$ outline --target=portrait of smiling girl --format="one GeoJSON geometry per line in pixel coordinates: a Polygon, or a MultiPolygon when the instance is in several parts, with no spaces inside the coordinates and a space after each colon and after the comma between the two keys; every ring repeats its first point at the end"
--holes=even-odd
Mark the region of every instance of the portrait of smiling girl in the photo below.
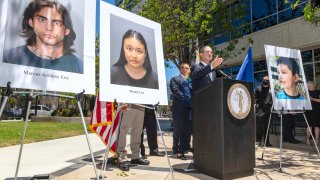
{"type": "Polygon", "coordinates": [[[159,88],[158,81],[157,73],[155,73],[152,69],[146,41],[140,32],[130,29],[123,35],[119,60],[111,67],[111,84],[123,85],[139,87],[146,88],[157,89],[159,88]]]}

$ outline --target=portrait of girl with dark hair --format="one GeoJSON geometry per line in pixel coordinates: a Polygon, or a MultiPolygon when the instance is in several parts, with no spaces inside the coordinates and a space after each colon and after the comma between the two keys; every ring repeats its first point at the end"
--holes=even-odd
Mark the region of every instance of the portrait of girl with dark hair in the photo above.
{"type": "Polygon", "coordinates": [[[111,68],[111,84],[124,85],[138,87],[154,89],[159,89],[158,78],[157,73],[152,70],[149,53],[148,51],[147,44],[142,34],[134,30],[130,29],[123,35],[121,49],[119,59],[111,68]]]}

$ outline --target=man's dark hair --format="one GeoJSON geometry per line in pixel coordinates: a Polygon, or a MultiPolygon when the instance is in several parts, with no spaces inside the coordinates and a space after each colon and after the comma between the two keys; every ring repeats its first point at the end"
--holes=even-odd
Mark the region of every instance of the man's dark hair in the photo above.
{"type": "Polygon", "coordinates": [[[190,68],[190,64],[185,62],[181,62],[183,63],[180,63],[179,68],[183,67],[182,66],[182,65],[186,65],[185,64],[189,66],[190,68]]]}
{"type": "Polygon", "coordinates": [[[300,72],[298,63],[297,63],[296,59],[292,58],[284,57],[280,57],[277,61],[277,65],[282,64],[287,65],[290,70],[291,71],[293,75],[298,74],[300,77],[300,72]]]}
{"type": "Polygon", "coordinates": [[[137,31],[130,29],[123,35],[121,49],[119,60],[113,65],[116,66],[120,66],[120,67],[124,66],[127,62],[127,61],[125,57],[124,47],[123,49],[125,39],[132,37],[136,38],[138,40],[144,45],[146,56],[145,60],[143,65],[144,67],[147,71],[148,72],[152,71],[152,67],[150,61],[147,45],[145,40],[141,33],[140,33],[137,31]]]}
{"type": "Polygon", "coordinates": [[[263,78],[267,76],[268,77],[269,77],[268,73],[264,73],[263,76],[263,78]]]}
{"type": "Polygon", "coordinates": [[[64,53],[71,53],[75,51],[70,47],[75,43],[73,43],[76,38],[76,35],[73,29],[73,27],[71,17],[67,9],[61,4],[56,0],[33,0],[33,1],[29,3],[29,4],[25,10],[23,16],[22,26],[22,30],[20,34],[23,37],[27,38],[26,40],[26,44],[32,46],[36,44],[36,35],[33,29],[29,24],[29,20],[34,18],[35,13],[40,11],[43,8],[47,7],[56,9],[62,17],[63,23],[66,29],[69,29],[69,34],[65,36],[63,41],[64,49],[64,53]]]}
{"type": "Polygon", "coordinates": [[[205,48],[208,47],[212,48],[209,46],[204,46],[200,47],[200,51],[199,49],[200,53],[203,53],[205,48]]]}

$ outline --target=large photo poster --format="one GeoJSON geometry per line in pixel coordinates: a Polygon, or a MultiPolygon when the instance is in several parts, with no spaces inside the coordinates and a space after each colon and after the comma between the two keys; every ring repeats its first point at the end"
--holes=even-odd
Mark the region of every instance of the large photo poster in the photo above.
{"type": "Polygon", "coordinates": [[[307,85],[303,68],[301,55],[300,50],[291,49],[287,48],[265,45],[266,58],[271,87],[271,91],[275,110],[308,110],[312,109],[308,92],[307,85]]]}
{"type": "Polygon", "coordinates": [[[100,76],[100,99],[103,101],[112,101],[115,99],[120,102],[132,103],[155,104],[159,102],[164,105],[167,104],[167,92],[165,74],[165,70],[162,46],[161,26],[157,23],[137,15],[101,1],[100,4],[100,76]]]}
{"type": "Polygon", "coordinates": [[[19,88],[45,90],[67,92],[80,92],[84,89],[86,93],[95,94],[95,88],[95,1],[90,2],[83,0],[27,0],[23,1],[19,0],[4,0],[0,2],[1,13],[0,36],[1,43],[0,46],[0,85],[4,87],[9,80],[12,84],[12,87],[19,88]]]}

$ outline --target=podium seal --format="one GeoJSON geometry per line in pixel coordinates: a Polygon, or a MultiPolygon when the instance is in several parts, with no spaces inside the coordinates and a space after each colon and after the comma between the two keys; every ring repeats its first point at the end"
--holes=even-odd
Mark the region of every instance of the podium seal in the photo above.
{"type": "Polygon", "coordinates": [[[233,85],[232,85],[229,90],[228,92],[227,101],[228,108],[233,117],[240,120],[245,119],[248,115],[250,111],[251,107],[251,98],[250,94],[248,90],[244,85],[237,83],[233,85]]]}

